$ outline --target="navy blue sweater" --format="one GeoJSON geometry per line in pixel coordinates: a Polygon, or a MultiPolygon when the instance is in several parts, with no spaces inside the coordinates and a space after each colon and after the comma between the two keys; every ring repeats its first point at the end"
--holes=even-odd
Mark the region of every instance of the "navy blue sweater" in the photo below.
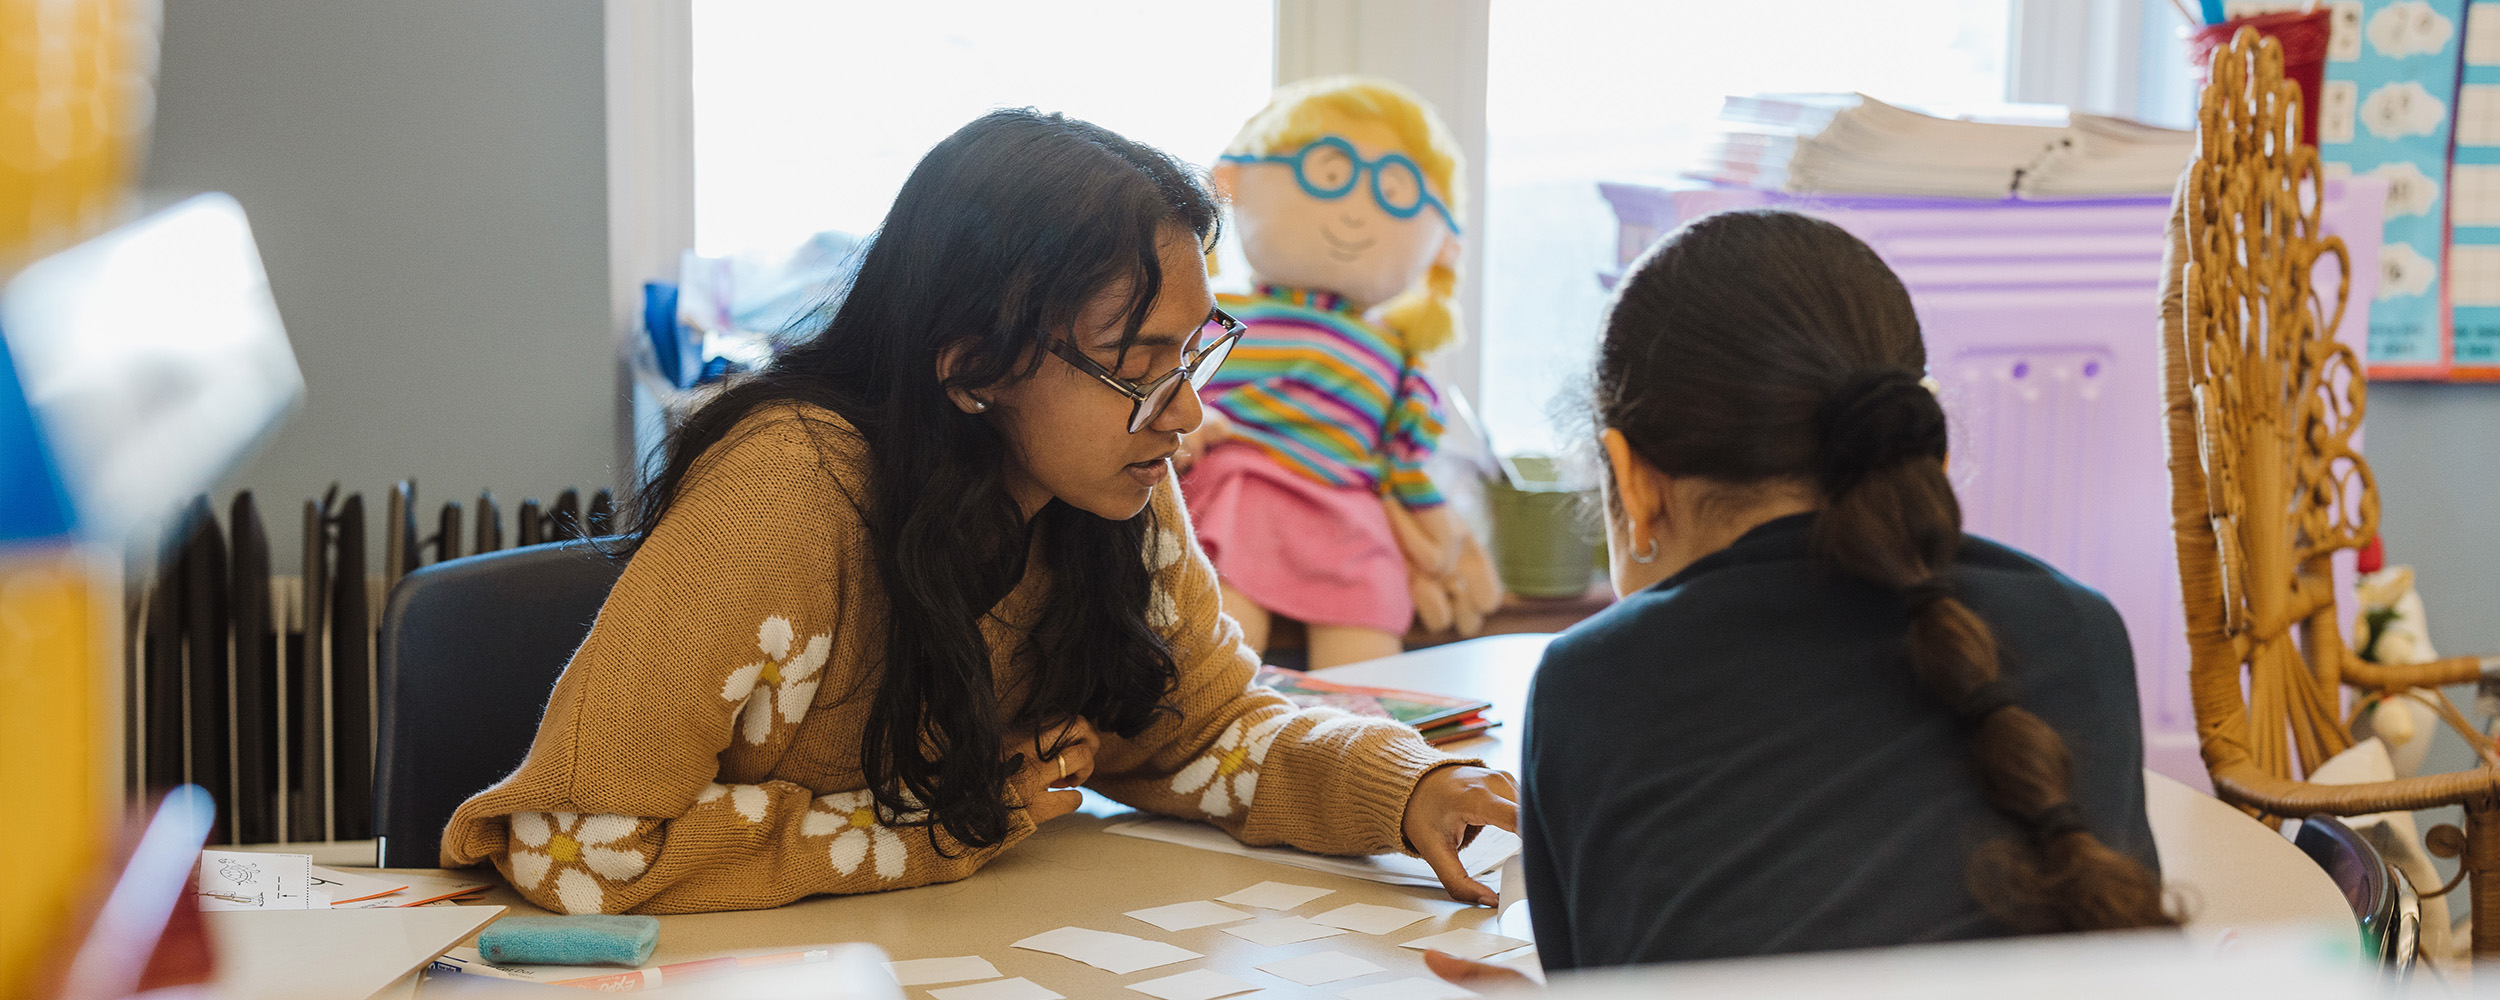
{"type": "MultiPolygon", "coordinates": [[[[1908,611],[1896,596],[1827,569],[1808,549],[1813,514],[1778,519],[1562,635],[1546,652],[1530,695],[1523,759],[1525,866],[1539,953],[1550,970],[2002,936],[2011,932],[1985,914],[1968,891],[1967,862],[1976,845],[2021,831],[1981,799],[1958,725],[1944,705],[1915,681],[1902,654],[1908,611]]],[[[1970,537],[1952,574],[1958,595],[1995,629],[2016,698],[2061,733],[2074,756],[2075,798],[2093,832],[2111,847],[2157,865],[2144,809],[2140,723],[2131,653],[2122,619],[2102,596],[2014,549],[1970,537]]]]}

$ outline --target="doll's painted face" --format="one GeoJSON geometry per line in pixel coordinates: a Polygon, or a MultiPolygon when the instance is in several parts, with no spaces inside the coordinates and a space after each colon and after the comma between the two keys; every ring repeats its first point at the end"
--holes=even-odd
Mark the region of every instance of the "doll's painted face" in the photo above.
{"type": "MultiPolygon", "coordinates": [[[[1213,172],[1218,186],[1227,192],[1234,207],[1234,226],[1256,279],[1264,283],[1335,292],[1365,310],[1413,287],[1436,261],[1455,264],[1459,243],[1440,210],[1428,203],[1403,218],[1383,206],[1382,199],[1398,206],[1445,200],[1449,195],[1425,182],[1422,192],[1416,191],[1417,176],[1395,169],[1380,178],[1381,199],[1375,199],[1373,171],[1326,147],[1304,158],[1300,179],[1293,164],[1273,162],[1224,162],[1213,172]],[[1343,196],[1315,197],[1304,181],[1325,191],[1348,186],[1343,196]]],[[[1351,144],[1362,161],[1372,163],[1400,150],[1389,128],[1366,123],[1339,129],[1333,134],[1351,144]]],[[[1278,150],[1288,157],[1296,150],[1278,150]]]]}

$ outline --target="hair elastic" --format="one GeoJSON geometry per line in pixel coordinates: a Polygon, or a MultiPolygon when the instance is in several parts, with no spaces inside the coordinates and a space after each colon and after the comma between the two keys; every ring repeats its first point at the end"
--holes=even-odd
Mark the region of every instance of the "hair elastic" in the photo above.
{"type": "Polygon", "coordinates": [[[2001,678],[1978,686],[1966,694],[1954,707],[1955,716],[1967,726],[1977,726],[1998,711],[2014,706],[2017,702],[2010,687],[2001,678]]]}
{"type": "Polygon", "coordinates": [[[1818,433],[1817,479],[1826,497],[1839,498],[1871,473],[1914,458],[1944,458],[1947,448],[1947,422],[1937,398],[1920,383],[1921,374],[1901,369],[1878,369],[1857,374],[1832,391],[1818,408],[1814,418],[1818,433]]]}
{"type": "Polygon", "coordinates": [[[2047,808],[2032,817],[2029,821],[2033,837],[2040,843],[2044,845],[2069,834],[2089,832],[2080,809],[2074,802],[2069,800],[2047,808]]]}
{"type": "Polygon", "coordinates": [[[1951,586],[1940,575],[1903,589],[1900,594],[1912,613],[1918,613],[1933,603],[1952,597],[1951,586]]]}

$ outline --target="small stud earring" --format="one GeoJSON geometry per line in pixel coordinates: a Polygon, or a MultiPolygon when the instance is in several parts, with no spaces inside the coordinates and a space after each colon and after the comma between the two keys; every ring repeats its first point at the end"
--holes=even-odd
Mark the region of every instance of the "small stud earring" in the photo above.
{"type": "Polygon", "coordinates": [[[1631,557],[1636,563],[1645,565],[1655,562],[1658,557],[1658,547],[1656,538],[1652,537],[1649,541],[1647,548],[1643,553],[1635,554],[1631,557]]]}
{"type": "Polygon", "coordinates": [[[978,398],[967,395],[965,398],[968,400],[971,412],[976,413],[986,412],[989,407],[987,402],[978,398]]]}

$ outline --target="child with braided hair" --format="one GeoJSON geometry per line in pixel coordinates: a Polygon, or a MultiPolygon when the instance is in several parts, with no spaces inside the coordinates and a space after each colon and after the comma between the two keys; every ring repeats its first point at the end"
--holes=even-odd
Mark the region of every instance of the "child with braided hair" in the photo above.
{"type": "MultiPolygon", "coordinates": [[[[2070,931],[2172,926],[2146,817],[2136,685],[2125,627],[2108,601],[2031,556],[1965,533],[1946,470],[1946,417],[1929,385],[1918,323],[1904,287],[1869,247],[1832,224],[1790,212],[1712,215],[1687,226],[1634,264],[1610,310],[1592,381],[1593,430],[1604,450],[1611,571],[1622,601],[1552,643],[1530,695],[1521,805],[1524,867],[1540,953],[1548,970],[2070,931]],[[1790,708],[1769,722],[1749,708],[1776,691],[1790,708]]],[[[1497,976],[1491,969],[1433,955],[1445,976],[1497,976]]]]}

